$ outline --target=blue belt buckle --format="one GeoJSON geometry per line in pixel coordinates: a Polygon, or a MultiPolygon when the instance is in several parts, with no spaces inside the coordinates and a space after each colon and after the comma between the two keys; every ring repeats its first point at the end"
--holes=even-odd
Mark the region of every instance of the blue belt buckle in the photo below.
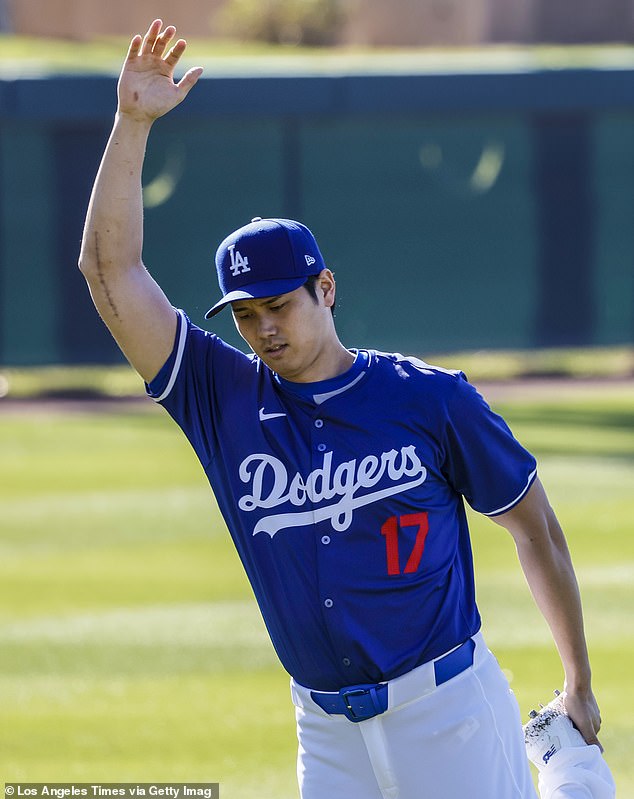
{"type": "Polygon", "coordinates": [[[343,713],[351,722],[359,722],[371,718],[384,712],[387,708],[387,685],[376,685],[363,685],[351,686],[344,688],[339,691],[343,704],[343,713]],[[381,695],[377,692],[382,687],[381,695]]]}

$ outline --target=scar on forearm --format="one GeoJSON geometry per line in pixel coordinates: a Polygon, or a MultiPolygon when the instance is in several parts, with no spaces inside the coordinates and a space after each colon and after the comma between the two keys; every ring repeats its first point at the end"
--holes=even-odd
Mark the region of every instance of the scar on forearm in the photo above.
{"type": "Polygon", "coordinates": [[[120,321],[120,317],[104,275],[100,250],[99,235],[96,231],[94,236],[97,270],[98,278],[105,298],[114,317],[120,321]]]}

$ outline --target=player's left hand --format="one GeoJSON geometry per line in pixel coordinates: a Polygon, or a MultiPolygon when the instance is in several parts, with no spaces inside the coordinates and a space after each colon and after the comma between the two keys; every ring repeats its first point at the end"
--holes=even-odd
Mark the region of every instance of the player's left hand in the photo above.
{"type": "Polygon", "coordinates": [[[585,740],[588,745],[598,745],[602,753],[603,748],[597,737],[601,724],[601,717],[599,707],[592,691],[582,692],[575,692],[566,687],[564,691],[564,705],[567,713],[585,740]]]}
{"type": "Polygon", "coordinates": [[[161,19],[156,19],[150,26],[144,36],[138,34],[133,37],[118,82],[118,112],[135,120],[150,122],[167,113],[183,100],[199,78],[203,71],[201,67],[195,67],[188,70],[178,83],[174,83],[174,71],[186,49],[186,40],[180,39],[172,44],[177,29],[170,24],[164,28],[161,19]]]}

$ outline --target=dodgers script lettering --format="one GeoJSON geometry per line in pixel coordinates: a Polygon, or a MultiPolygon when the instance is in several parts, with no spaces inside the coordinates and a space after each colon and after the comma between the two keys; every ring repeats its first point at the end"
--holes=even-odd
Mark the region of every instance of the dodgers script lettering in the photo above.
{"type": "Polygon", "coordinates": [[[246,458],[239,467],[239,475],[242,482],[250,486],[251,493],[243,495],[237,503],[242,511],[250,512],[259,509],[275,508],[287,504],[299,508],[310,504],[310,510],[275,514],[259,519],[252,533],[267,532],[271,537],[284,528],[304,526],[329,519],[334,530],[341,532],[350,527],[355,509],[403,492],[420,485],[426,480],[427,472],[416,452],[415,445],[407,445],[398,450],[392,449],[379,455],[368,455],[359,461],[355,458],[338,464],[333,470],[333,452],[324,453],[322,465],[304,477],[300,473],[290,476],[283,462],[271,454],[255,453],[246,458]],[[387,478],[388,484],[373,492],[363,493],[364,489],[373,489],[387,478]]]}

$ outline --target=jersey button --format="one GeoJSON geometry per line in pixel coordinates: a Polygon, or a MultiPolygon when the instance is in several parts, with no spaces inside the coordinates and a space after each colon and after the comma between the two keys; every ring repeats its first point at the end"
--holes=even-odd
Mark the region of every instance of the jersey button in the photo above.
{"type": "Polygon", "coordinates": [[[345,656],[342,660],[343,665],[347,667],[351,666],[351,662],[350,658],[346,657],[345,656]]]}
{"type": "Polygon", "coordinates": [[[314,426],[319,429],[321,429],[322,428],[324,423],[322,419],[316,419],[314,423],[314,426]]]}
{"type": "Polygon", "coordinates": [[[319,452],[323,452],[327,449],[327,445],[325,443],[321,443],[317,445],[317,449],[319,452]]]}
{"type": "Polygon", "coordinates": [[[322,544],[327,545],[329,544],[331,540],[329,536],[328,535],[324,535],[321,539],[322,544]]]}
{"type": "Polygon", "coordinates": [[[324,602],[324,606],[327,608],[329,608],[333,607],[334,602],[333,601],[331,598],[327,598],[324,602]]]}

